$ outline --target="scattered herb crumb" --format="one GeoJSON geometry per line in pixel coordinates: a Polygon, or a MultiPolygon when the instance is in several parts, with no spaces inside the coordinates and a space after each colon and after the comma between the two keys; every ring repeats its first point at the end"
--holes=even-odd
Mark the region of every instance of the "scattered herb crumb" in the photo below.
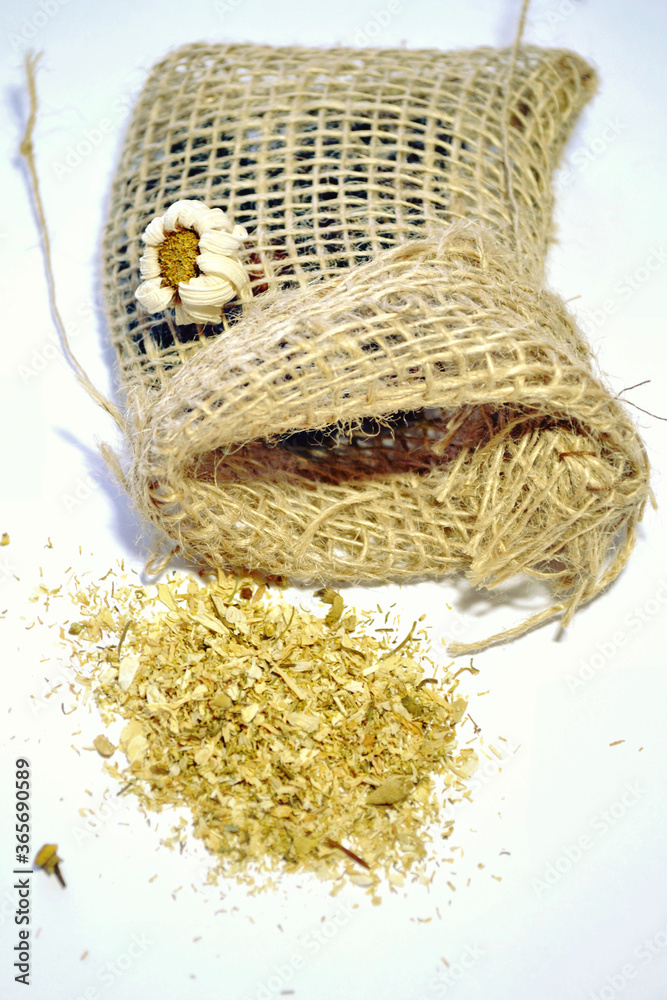
{"type": "Polygon", "coordinates": [[[115,752],[116,748],[105,735],[98,735],[93,741],[93,745],[95,749],[102,757],[107,758],[111,757],[115,752]]]}
{"type": "MultiPolygon", "coordinates": [[[[104,769],[121,783],[119,795],[130,791],[147,811],[186,806],[190,811],[194,836],[201,839],[217,863],[211,877],[232,877],[258,890],[272,886],[271,877],[285,871],[311,872],[320,878],[348,880],[374,893],[383,877],[394,887],[402,885],[406,875],[427,886],[434,874],[426,865],[438,857],[429,846],[443,832],[436,825],[444,806],[470,796],[465,783],[477,767],[477,753],[469,746],[460,747],[457,727],[467,714],[467,701],[457,691],[459,679],[443,668],[438,681],[417,621],[399,642],[395,629],[376,631],[371,614],[346,613],[341,595],[327,589],[318,596],[332,608],[324,617],[276,598],[252,577],[240,580],[221,572],[210,582],[174,575],[154,589],[112,579],[113,600],[99,584],[76,585],[77,621],[59,633],[73,650],[77,682],[94,698],[106,725],[124,719],[117,746],[127,759],[126,766],[105,761],[104,769]]],[[[183,850],[188,835],[184,818],[166,842],[183,850]]],[[[116,747],[102,735],[93,742],[101,756],[111,756],[116,747]]]]}

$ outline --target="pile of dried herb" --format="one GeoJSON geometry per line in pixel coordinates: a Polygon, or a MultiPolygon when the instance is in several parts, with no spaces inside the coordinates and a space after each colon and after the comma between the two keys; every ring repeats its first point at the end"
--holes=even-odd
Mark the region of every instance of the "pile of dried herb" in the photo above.
{"type": "MultiPolygon", "coordinates": [[[[81,618],[63,630],[79,663],[78,679],[90,688],[105,721],[127,719],[118,741],[128,765],[104,764],[150,810],[186,805],[192,813],[194,833],[218,860],[220,872],[257,885],[257,875],[282,868],[308,870],[326,878],[346,875],[372,886],[385,874],[392,885],[401,885],[407,871],[425,881],[429,824],[437,819],[445,803],[467,795],[465,782],[478,764],[474,749],[457,747],[456,727],[466,712],[466,700],[456,694],[458,679],[446,673],[440,680],[422,674],[424,634],[415,625],[401,641],[384,616],[358,618],[344,609],[341,596],[328,589],[319,595],[331,608],[323,617],[267,596],[265,585],[220,574],[213,583],[175,577],[153,589],[114,583],[110,594],[95,586],[74,594],[81,618]]],[[[104,757],[113,755],[113,744],[99,737],[95,746],[104,757]]],[[[451,821],[436,827],[438,839],[452,833],[451,821]]]]}

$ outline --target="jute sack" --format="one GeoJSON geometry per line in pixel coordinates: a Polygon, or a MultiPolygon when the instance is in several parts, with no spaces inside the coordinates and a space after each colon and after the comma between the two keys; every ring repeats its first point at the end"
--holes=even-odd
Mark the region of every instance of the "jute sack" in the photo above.
{"type": "Polygon", "coordinates": [[[463,571],[473,585],[493,586],[520,572],[550,581],[558,603],[533,621],[562,610],[565,619],[617,575],[629,555],[650,489],[647,457],[631,420],[596,372],[589,347],[560,298],[544,287],[544,259],[552,234],[552,173],[581,109],[596,89],[594,70],[572,52],[526,47],[466,51],[318,49],[196,44],[180,48],[154,67],[136,106],[114,180],[104,241],[104,276],[111,334],[116,348],[134,462],[126,480],[137,507],[181,553],[204,564],[258,569],[300,581],[383,581],[463,571]],[[229,303],[219,326],[175,325],[172,309],[152,317],[135,300],[144,227],[180,198],[222,208],[249,233],[241,257],[251,281],[252,301],[229,303]]]}

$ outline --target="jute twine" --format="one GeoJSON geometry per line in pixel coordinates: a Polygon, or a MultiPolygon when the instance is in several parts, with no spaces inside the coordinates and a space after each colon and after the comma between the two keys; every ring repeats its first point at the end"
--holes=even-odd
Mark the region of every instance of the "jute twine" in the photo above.
{"type": "MultiPolygon", "coordinates": [[[[648,459],[631,419],[596,371],[589,347],[560,298],[544,287],[544,259],[552,234],[551,177],[576,118],[597,87],[593,69],[571,52],[524,46],[459,52],[291,48],[196,44],[177,49],[154,68],[136,105],[114,181],[104,241],[104,275],[110,331],[118,356],[127,430],[133,456],[125,483],[138,509],[167,538],[170,547],[203,564],[287,575],[292,581],[386,581],[463,572],[474,586],[493,587],[521,572],[551,583],[556,603],[501,637],[516,635],[560,612],[566,625],[576,608],[614,580],[628,558],[650,489],[648,459]],[[134,300],[144,227],[177,199],[196,199],[221,208],[250,234],[242,258],[252,281],[252,302],[227,306],[220,327],[175,326],[172,313],[149,317],[134,300]]],[[[450,648],[453,652],[482,647],[498,637],[450,648]]]]}

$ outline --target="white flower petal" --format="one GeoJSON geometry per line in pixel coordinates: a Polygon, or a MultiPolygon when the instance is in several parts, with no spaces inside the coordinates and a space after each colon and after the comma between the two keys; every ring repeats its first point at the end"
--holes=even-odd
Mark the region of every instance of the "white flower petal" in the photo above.
{"type": "Polygon", "coordinates": [[[192,220],[197,217],[208,212],[208,207],[202,202],[189,199],[182,199],[173,203],[167,210],[164,216],[164,227],[166,231],[170,232],[174,230],[179,224],[185,228],[192,228],[192,220]]]}
{"type": "Polygon", "coordinates": [[[205,215],[200,215],[193,224],[193,228],[201,235],[207,230],[213,229],[231,232],[233,228],[233,224],[225,212],[218,208],[208,209],[205,215]]]}
{"type": "Polygon", "coordinates": [[[237,226],[232,233],[216,230],[208,230],[201,235],[199,242],[200,250],[225,254],[236,253],[244,241],[247,237],[247,232],[241,227],[237,226]],[[241,236],[236,230],[240,230],[241,236]]]}
{"type": "Polygon", "coordinates": [[[163,242],[165,237],[164,226],[164,221],[163,217],[155,217],[146,228],[142,237],[143,242],[148,246],[156,246],[163,242]]]}
{"type": "Polygon", "coordinates": [[[225,302],[234,297],[249,298],[250,294],[249,278],[245,269],[237,259],[219,254],[206,252],[201,254],[197,257],[197,265],[204,275],[213,275],[225,280],[229,288],[229,292],[224,299],[219,300],[225,302]]]}
{"type": "Polygon", "coordinates": [[[153,246],[148,246],[141,257],[139,262],[140,274],[143,279],[157,278],[160,274],[160,266],[157,248],[153,246]]]}
{"type": "Polygon", "coordinates": [[[220,306],[200,307],[195,310],[196,322],[204,324],[209,324],[213,325],[221,323],[222,317],[222,311],[220,306]]]}
{"type": "Polygon", "coordinates": [[[218,319],[220,315],[219,307],[236,296],[235,288],[223,278],[212,275],[199,275],[188,282],[179,284],[179,293],[184,309],[199,322],[211,321],[211,307],[217,307],[218,319]]]}
{"type": "Polygon", "coordinates": [[[156,277],[143,282],[136,289],[135,296],[148,312],[153,313],[161,312],[168,308],[172,301],[174,296],[174,290],[168,286],[162,286],[160,277],[156,277]]]}
{"type": "Polygon", "coordinates": [[[196,298],[203,301],[207,297],[211,299],[215,296],[216,288],[219,283],[218,281],[203,275],[199,275],[190,279],[186,282],[181,282],[179,286],[179,292],[183,291],[192,298],[196,298]]]}
{"type": "Polygon", "coordinates": [[[225,300],[221,297],[227,294],[229,283],[218,276],[202,274],[179,284],[179,295],[184,305],[188,308],[192,305],[219,305],[225,300]]]}
{"type": "Polygon", "coordinates": [[[181,207],[178,214],[178,221],[180,225],[187,229],[193,229],[196,220],[205,215],[209,210],[207,205],[203,202],[192,200],[183,200],[179,203],[181,207]]]}
{"type": "Polygon", "coordinates": [[[194,308],[194,314],[178,303],[175,307],[175,323],[178,325],[186,325],[194,323],[203,324],[209,323],[214,325],[221,322],[221,306],[201,306],[194,308]]]}
{"type": "Polygon", "coordinates": [[[179,214],[180,212],[181,202],[175,202],[168,208],[163,217],[165,232],[170,232],[174,230],[178,223],[179,214]]]}
{"type": "Polygon", "coordinates": [[[180,303],[176,302],[174,306],[174,320],[176,325],[187,325],[195,321],[190,316],[180,303]]]}

